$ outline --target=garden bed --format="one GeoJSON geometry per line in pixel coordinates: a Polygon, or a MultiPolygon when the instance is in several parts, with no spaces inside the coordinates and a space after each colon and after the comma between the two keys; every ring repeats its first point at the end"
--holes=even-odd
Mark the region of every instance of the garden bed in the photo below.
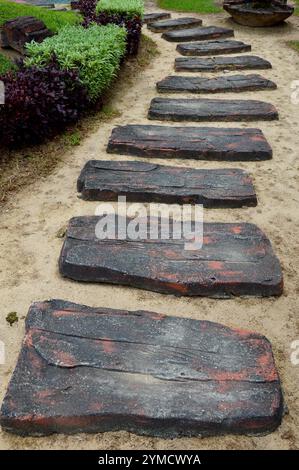
{"type": "Polygon", "coordinates": [[[151,64],[153,59],[158,53],[156,44],[150,39],[142,35],[140,46],[140,50],[138,56],[130,58],[123,63],[119,71],[118,77],[101,97],[100,103],[95,105],[88,109],[88,113],[83,113],[82,117],[77,123],[69,124],[64,131],[40,144],[31,146],[27,146],[17,149],[1,148],[0,169],[1,167],[0,186],[0,205],[6,202],[10,196],[29,184],[41,178],[48,176],[57,166],[62,161],[86,138],[107,122],[120,116],[121,114],[117,106],[113,101],[116,94],[122,92],[131,86],[137,75],[151,64]]]}
{"type": "Polygon", "coordinates": [[[69,125],[78,121],[83,114],[92,106],[100,104],[103,94],[110,86],[117,74],[121,64],[128,52],[137,52],[139,45],[143,11],[143,2],[139,0],[128,0],[124,2],[111,0],[109,10],[105,1],[101,2],[101,8],[97,10],[108,16],[106,21],[91,22],[91,17],[86,13],[88,6],[96,14],[96,3],[92,0],[81,0],[81,8],[84,2],[85,10],[81,16],[73,12],[54,12],[40,8],[0,1],[0,5],[5,7],[1,14],[2,24],[7,20],[19,15],[37,15],[54,34],[40,43],[32,42],[25,45],[26,58],[19,64],[17,70],[10,71],[11,62],[0,55],[0,79],[5,83],[5,104],[0,107],[0,145],[10,147],[38,144],[62,131],[69,125]],[[120,15],[128,23],[140,20],[140,31],[128,28],[120,21],[113,21],[113,14],[120,15]],[[76,24],[84,18],[85,25],[76,24]]]}
{"type": "Polygon", "coordinates": [[[127,53],[130,55],[136,55],[138,52],[140,42],[144,10],[144,4],[143,0],[79,0],[78,7],[84,18],[84,24],[87,25],[94,22],[101,25],[106,25],[112,23],[125,28],[127,32],[127,53]]]}
{"type": "Polygon", "coordinates": [[[27,47],[28,56],[17,71],[9,72],[1,77],[5,85],[5,103],[0,109],[0,144],[7,146],[14,146],[38,143],[60,132],[69,124],[76,122],[90,105],[98,101],[105,90],[109,87],[116,75],[126,51],[126,33],[124,29],[114,25],[101,26],[93,25],[86,29],[81,26],[69,26],[61,29],[58,34],[45,40],[41,43],[30,42],[27,47]]]}

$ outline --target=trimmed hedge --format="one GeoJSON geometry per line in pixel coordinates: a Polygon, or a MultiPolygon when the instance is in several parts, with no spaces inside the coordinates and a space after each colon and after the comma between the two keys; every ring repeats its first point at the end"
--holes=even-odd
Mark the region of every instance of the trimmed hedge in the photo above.
{"type": "Polygon", "coordinates": [[[96,7],[96,12],[99,13],[103,12],[109,15],[113,15],[117,14],[119,15],[123,15],[129,18],[132,18],[136,16],[142,18],[144,14],[144,2],[141,0],[99,0],[96,7]]]}
{"type": "Polygon", "coordinates": [[[84,17],[84,24],[87,25],[93,22],[104,25],[111,23],[125,27],[127,31],[127,55],[137,55],[139,47],[142,29],[142,25],[144,10],[144,4],[143,0],[101,0],[96,3],[96,0],[80,0],[79,4],[79,8],[84,17]]]}
{"type": "Polygon", "coordinates": [[[0,0],[0,27],[7,21],[15,18],[21,16],[33,16],[44,22],[48,29],[54,32],[58,32],[61,28],[67,25],[74,25],[79,24],[82,20],[81,15],[75,12],[71,11],[53,11],[43,8],[35,6],[31,6],[26,4],[15,3],[5,0],[0,0]]]}
{"type": "Polygon", "coordinates": [[[67,70],[77,69],[81,81],[87,90],[91,100],[96,101],[104,91],[110,85],[116,74],[126,50],[126,33],[125,29],[112,24],[105,26],[93,25],[86,29],[81,26],[64,27],[57,35],[46,39],[41,43],[31,42],[26,45],[27,52],[29,57],[25,61],[25,66],[33,66],[44,67],[55,57],[60,67],[67,70]]]}

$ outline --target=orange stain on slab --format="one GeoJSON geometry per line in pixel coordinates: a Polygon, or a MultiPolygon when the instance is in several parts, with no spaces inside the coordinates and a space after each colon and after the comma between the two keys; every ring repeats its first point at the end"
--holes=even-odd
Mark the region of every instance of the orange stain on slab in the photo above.
{"type": "Polygon", "coordinates": [[[220,261],[211,261],[208,263],[208,267],[211,269],[216,269],[214,270],[223,269],[224,267],[224,263],[220,261]]]}
{"type": "Polygon", "coordinates": [[[103,349],[106,354],[111,354],[115,352],[115,345],[113,341],[106,339],[101,342],[103,347],[103,349]]]}
{"type": "Polygon", "coordinates": [[[240,226],[235,226],[231,228],[232,233],[236,234],[240,234],[242,231],[242,227],[240,226]]]}

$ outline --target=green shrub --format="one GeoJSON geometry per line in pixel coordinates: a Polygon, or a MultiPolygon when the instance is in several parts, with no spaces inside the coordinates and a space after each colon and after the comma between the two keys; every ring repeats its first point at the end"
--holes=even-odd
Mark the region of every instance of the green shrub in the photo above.
{"type": "Polygon", "coordinates": [[[26,45],[29,57],[25,61],[26,66],[35,65],[41,67],[46,66],[51,60],[55,56],[59,65],[62,69],[78,69],[80,80],[87,89],[90,99],[95,101],[111,83],[119,68],[121,60],[126,51],[126,30],[115,25],[110,24],[106,26],[93,25],[86,29],[81,26],[72,26],[63,28],[57,35],[46,39],[41,43],[32,42],[26,45]]]}
{"type": "Polygon", "coordinates": [[[0,54],[0,76],[10,70],[15,68],[15,66],[12,62],[11,60],[4,56],[5,55],[0,54]]]}
{"type": "Polygon", "coordinates": [[[31,16],[35,17],[44,22],[48,29],[54,32],[58,32],[61,28],[67,25],[72,25],[79,24],[82,20],[81,15],[71,11],[53,11],[45,9],[40,7],[23,4],[15,3],[5,0],[0,0],[0,26],[7,21],[15,18],[21,16],[31,16]]]}
{"type": "Polygon", "coordinates": [[[98,14],[99,13],[103,12],[110,15],[119,14],[125,15],[128,17],[132,17],[136,16],[143,17],[144,11],[144,4],[143,0],[100,0],[97,4],[96,10],[98,14]]]}

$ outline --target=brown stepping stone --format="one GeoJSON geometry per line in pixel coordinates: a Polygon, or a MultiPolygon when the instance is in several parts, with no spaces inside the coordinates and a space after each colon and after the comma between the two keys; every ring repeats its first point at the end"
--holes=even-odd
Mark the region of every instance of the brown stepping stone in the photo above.
{"type": "MultiPolygon", "coordinates": [[[[184,227],[183,239],[176,227],[172,231],[172,224],[165,219],[160,223],[160,218],[142,219],[149,232],[137,240],[126,235],[128,229],[135,232],[137,221],[119,216],[116,221],[115,234],[104,228],[101,232],[101,225],[106,227],[108,217],[87,216],[71,218],[59,261],[59,267],[61,275],[77,281],[117,284],[181,296],[192,296],[227,297],[243,295],[266,296],[281,295],[283,287],[282,273],[279,262],[272,250],[271,244],[264,234],[255,225],[244,223],[235,224],[205,223],[203,230],[203,244],[202,248],[189,242],[191,237],[200,237],[199,228],[195,230],[194,223],[190,222],[191,228],[184,227]],[[170,239],[162,239],[161,234],[167,232],[170,227],[170,239]],[[114,238],[124,226],[121,239],[114,238]],[[148,233],[154,234],[150,239],[148,233]]],[[[138,218],[139,233],[143,222],[138,218]]],[[[114,216],[110,216],[110,222],[114,222],[114,216]]]]}
{"type": "Polygon", "coordinates": [[[278,113],[276,109],[272,104],[255,100],[233,100],[211,99],[183,99],[161,98],[154,98],[151,103],[148,115],[149,119],[176,121],[208,121],[212,122],[217,121],[243,121],[264,120],[268,121],[278,119],[278,113]]]}
{"type": "Polygon", "coordinates": [[[186,43],[177,45],[176,50],[181,54],[185,56],[206,56],[213,55],[230,54],[251,51],[251,45],[244,43],[240,41],[230,40],[223,40],[219,39],[219,40],[201,42],[195,43],[197,42],[186,43]]]}
{"type": "Polygon", "coordinates": [[[147,24],[150,23],[155,22],[159,20],[167,19],[171,18],[171,15],[169,13],[165,13],[159,12],[161,13],[153,13],[145,14],[143,18],[143,23],[147,24]]]}
{"type": "Polygon", "coordinates": [[[1,425],[4,430],[24,436],[41,436],[56,433],[72,434],[83,432],[127,431],[139,434],[167,438],[229,434],[262,434],[274,431],[281,423],[284,410],[283,394],[270,343],[265,337],[254,332],[230,328],[217,323],[170,316],[155,312],[116,310],[103,307],[93,308],[60,300],[51,300],[32,304],[27,316],[25,334],[20,355],[3,403],[1,413],[1,425]]]}
{"type": "Polygon", "coordinates": [[[259,57],[244,55],[245,56],[223,57],[204,58],[188,57],[179,57],[175,59],[175,70],[178,71],[201,72],[215,72],[225,70],[240,70],[263,69],[268,69],[272,68],[271,63],[259,57]]]}
{"type": "Polygon", "coordinates": [[[275,83],[256,74],[250,75],[240,75],[224,76],[208,79],[199,77],[169,76],[157,83],[157,90],[161,93],[182,93],[186,92],[195,93],[211,93],[255,91],[269,89],[276,89],[277,87],[275,83]]]}
{"type": "Polygon", "coordinates": [[[185,18],[169,19],[163,20],[148,24],[148,28],[153,32],[159,33],[163,32],[167,32],[175,30],[184,30],[189,28],[193,28],[197,26],[202,26],[202,20],[192,17],[183,17],[185,18]]]}
{"type": "Polygon", "coordinates": [[[87,163],[83,169],[78,180],[78,190],[85,200],[106,200],[110,201],[117,200],[118,196],[125,195],[128,201],[139,202],[156,202],[172,204],[174,203],[183,204],[189,203],[202,204],[206,207],[230,207],[255,206],[257,201],[251,178],[245,171],[237,169],[223,169],[199,170],[167,166],[140,162],[100,161],[92,160],[87,163]]]}
{"type": "Polygon", "coordinates": [[[234,31],[231,29],[213,26],[207,27],[201,27],[181,30],[177,31],[172,31],[166,32],[161,36],[168,41],[173,42],[187,42],[192,41],[213,39],[230,37],[234,37],[234,31]]]}
{"type": "Polygon", "coordinates": [[[249,128],[191,127],[179,127],[144,125],[125,125],[113,129],[108,145],[107,150],[110,153],[139,156],[139,157],[174,158],[189,158],[201,160],[249,161],[264,160],[272,159],[272,150],[261,130],[253,128],[249,128]]]}

